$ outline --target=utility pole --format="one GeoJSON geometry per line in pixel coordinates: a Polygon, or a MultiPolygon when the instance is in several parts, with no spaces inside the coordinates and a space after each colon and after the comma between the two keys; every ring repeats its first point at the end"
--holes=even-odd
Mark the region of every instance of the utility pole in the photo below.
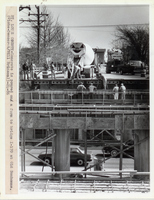
{"type": "Polygon", "coordinates": [[[40,24],[42,23],[46,20],[40,20],[40,17],[44,16],[42,15],[48,16],[48,14],[43,14],[41,13],[40,15],[40,7],[35,5],[35,6],[37,10],[37,14],[33,14],[29,13],[28,16],[29,16],[33,15],[37,17],[37,20],[30,20],[32,19],[26,20],[22,20],[24,19],[18,20],[24,22],[26,21],[31,23],[32,22],[37,22],[37,24],[35,28],[37,28],[37,55],[38,65],[40,62],[40,28],[45,27],[40,24]]]}
{"type": "Polygon", "coordinates": [[[39,64],[40,56],[39,58],[40,46],[40,11],[39,6],[35,6],[37,10],[37,23],[38,27],[37,28],[37,52],[38,62],[39,64]]]}
{"type": "Polygon", "coordinates": [[[40,16],[44,16],[42,15],[47,16],[49,15],[47,14],[43,14],[41,13],[40,15],[40,7],[35,5],[35,6],[37,10],[37,14],[30,14],[29,12],[28,16],[33,15],[37,16],[37,53],[38,65],[40,61],[40,28],[44,26],[40,26],[42,25],[40,24],[46,20],[40,20],[40,16]]]}
{"type": "Polygon", "coordinates": [[[45,25],[46,21],[46,16],[44,16],[44,51],[43,60],[45,64],[46,62],[46,23],[45,25]]]}

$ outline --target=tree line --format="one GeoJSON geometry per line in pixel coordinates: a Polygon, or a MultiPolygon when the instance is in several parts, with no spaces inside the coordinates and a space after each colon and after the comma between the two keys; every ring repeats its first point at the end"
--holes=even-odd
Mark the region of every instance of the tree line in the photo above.
{"type": "MultiPolygon", "coordinates": [[[[38,28],[37,19],[31,22],[31,28],[27,36],[27,40],[30,46],[27,50],[22,48],[23,47],[19,48],[20,52],[20,63],[22,63],[24,59],[25,54],[31,57],[36,64],[38,61],[37,56],[38,34],[38,29],[40,27],[39,42],[39,66],[46,62],[46,58],[52,57],[51,58],[54,63],[60,62],[58,63],[67,63],[67,59],[70,54],[69,48],[70,44],[70,37],[69,33],[59,21],[58,17],[55,19],[52,13],[48,11],[47,6],[41,6],[41,12],[45,15],[42,15],[43,22],[40,25],[38,28]]],[[[132,26],[134,27],[126,26],[116,26],[115,39],[113,42],[113,47],[118,48],[122,50],[123,54],[124,61],[135,60],[140,60],[144,62],[149,66],[149,30],[147,26],[132,26]]]]}
{"type": "Polygon", "coordinates": [[[139,60],[149,65],[149,28],[146,26],[137,26],[133,27],[123,26],[117,26],[116,31],[114,43],[121,49],[123,53],[124,61],[128,62],[130,60],[139,60]]]}

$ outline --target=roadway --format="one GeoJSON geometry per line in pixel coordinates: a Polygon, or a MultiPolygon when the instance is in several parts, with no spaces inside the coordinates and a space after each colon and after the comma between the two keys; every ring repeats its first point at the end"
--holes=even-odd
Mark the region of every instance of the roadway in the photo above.
{"type": "MultiPolygon", "coordinates": [[[[26,154],[25,157],[25,171],[40,171],[41,173],[42,169],[44,171],[51,171],[51,168],[47,166],[44,166],[43,168],[43,163],[40,162],[34,158],[29,155],[26,154]]],[[[106,161],[105,162],[102,167],[103,167],[102,170],[119,170],[119,164],[120,158],[112,158],[106,161]]],[[[129,158],[123,158],[123,170],[133,170],[134,168],[134,160],[129,158]]],[[[97,154],[102,154],[102,150],[101,152],[102,147],[100,146],[96,147],[88,147],[87,149],[87,153],[90,154],[96,155],[97,154]]],[[[45,151],[45,148],[41,148],[39,149],[34,149],[29,152],[33,154],[33,155],[37,157],[40,153],[45,151]]],[[[70,171],[82,171],[84,168],[84,166],[80,167],[81,166],[71,166],[70,169],[70,171]]],[[[21,155],[19,158],[20,167],[19,170],[21,170],[21,155]]],[[[95,162],[96,161],[92,161],[89,165],[93,165],[95,162]]],[[[92,171],[94,171],[94,168],[93,168],[89,170],[92,171]]]]}
{"type": "Polygon", "coordinates": [[[121,75],[115,72],[112,72],[108,74],[106,73],[106,69],[105,65],[102,65],[101,69],[100,67],[100,72],[108,79],[126,79],[124,80],[130,79],[128,80],[133,79],[138,79],[145,80],[143,79],[148,78],[149,75],[146,75],[146,77],[141,77],[141,75],[139,72],[138,74],[136,73],[135,75],[129,74],[125,74],[121,75]]]}
{"type": "MultiPolygon", "coordinates": [[[[132,80],[136,79],[143,80],[147,78],[148,76],[148,75],[145,77],[141,77],[141,75],[139,74],[132,75],[130,74],[125,74],[121,75],[117,73],[113,72],[109,73],[111,74],[106,74],[106,72],[102,71],[104,72],[101,71],[102,74],[108,79],[126,79],[124,80],[130,79],[128,80],[132,79],[132,80]]],[[[66,75],[65,77],[63,74],[56,74],[56,79],[65,79],[66,75]]]]}

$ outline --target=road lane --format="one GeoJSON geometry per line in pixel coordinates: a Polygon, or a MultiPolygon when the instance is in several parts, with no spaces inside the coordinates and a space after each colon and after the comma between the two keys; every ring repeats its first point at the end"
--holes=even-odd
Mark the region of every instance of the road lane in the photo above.
{"type": "MultiPolygon", "coordinates": [[[[25,164],[26,168],[26,172],[27,170],[38,171],[42,171],[43,163],[41,163],[37,160],[29,155],[26,155],[25,160],[26,160],[25,164]]],[[[118,170],[119,168],[119,163],[120,159],[118,158],[112,158],[104,162],[103,165],[103,169],[101,170],[118,170]]],[[[123,158],[123,170],[133,170],[134,168],[134,160],[129,158],[123,158]]],[[[88,153],[90,153],[94,155],[98,154],[102,154],[101,147],[89,147],[88,149],[88,153]]],[[[31,152],[33,155],[37,157],[41,152],[45,151],[45,149],[33,149],[31,152]]],[[[84,169],[84,167],[75,166],[71,166],[70,169],[70,171],[79,171],[84,169]]],[[[50,167],[46,166],[44,166],[44,170],[50,171],[51,169],[50,167]]],[[[20,155],[19,162],[19,166],[21,166],[21,157],[20,155]]],[[[94,161],[89,164],[91,165],[95,164],[94,163],[94,161]]],[[[94,169],[95,168],[90,169],[93,171],[94,169]]],[[[18,168],[21,169],[21,167],[18,168]]]]}

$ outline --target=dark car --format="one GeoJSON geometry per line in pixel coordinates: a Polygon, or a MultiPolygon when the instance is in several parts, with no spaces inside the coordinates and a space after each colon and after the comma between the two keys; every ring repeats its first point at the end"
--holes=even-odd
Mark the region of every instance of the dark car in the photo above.
{"type": "Polygon", "coordinates": [[[138,73],[142,74],[144,70],[146,75],[146,66],[144,62],[137,60],[131,60],[126,64],[127,63],[118,65],[117,72],[121,74],[128,73],[134,74],[138,73]]]}
{"type": "MultiPolygon", "coordinates": [[[[118,143],[112,143],[114,144],[110,143],[111,144],[107,143],[109,144],[106,143],[103,148],[102,151],[106,153],[104,154],[108,154],[115,157],[121,154],[118,154],[120,150],[120,144],[121,146],[120,142],[116,142],[118,143]]],[[[125,155],[127,154],[129,155],[133,157],[134,157],[134,145],[133,147],[134,143],[133,140],[128,140],[127,142],[123,143],[123,149],[126,154],[122,154],[124,155],[122,156],[127,157],[129,156],[125,155]],[[132,148],[129,148],[130,147],[132,148]],[[126,149],[128,150],[125,150],[126,149]]]]}
{"type": "Polygon", "coordinates": [[[135,73],[135,67],[129,64],[120,64],[119,66],[118,64],[117,71],[117,72],[121,74],[121,75],[125,73],[128,73],[134,75],[135,73]]]}
{"type": "MultiPolygon", "coordinates": [[[[85,157],[84,151],[83,151],[78,147],[76,148],[70,148],[70,164],[72,165],[76,164],[74,165],[82,166],[84,165],[84,161],[85,157]]],[[[42,152],[38,157],[40,159],[50,164],[51,164],[52,151],[51,153],[51,150],[49,153],[48,151],[46,155],[46,152],[42,152]]],[[[88,154],[87,155],[87,162],[93,161],[92,160],[92,155],[88,154]]]]}

